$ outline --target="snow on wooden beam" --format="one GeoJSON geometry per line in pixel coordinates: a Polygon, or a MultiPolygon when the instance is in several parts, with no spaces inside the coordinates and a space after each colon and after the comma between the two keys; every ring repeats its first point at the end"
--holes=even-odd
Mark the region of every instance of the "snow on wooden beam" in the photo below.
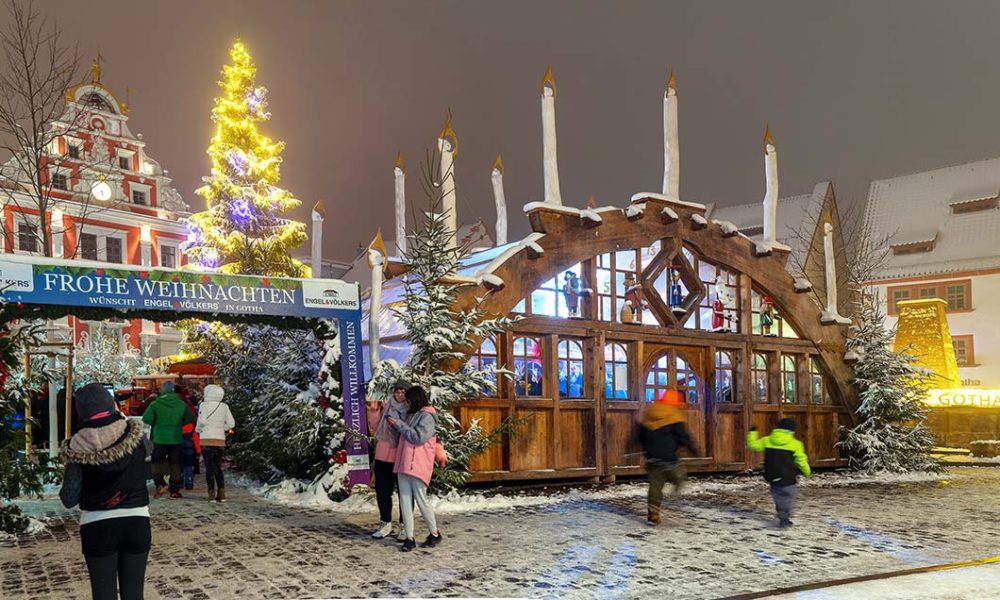
{"type": "Polygon", "coordinates": [[[624,213],[627,219],[631,221],[635,221],[641,219],[644,215],[646,204],[644,203],[640,203],[631,205],[624,209],[624,213]]]}
{"type": "Polygon", "coordinates": [[[679,220],[679,216],[672,208],[668,207],[664,207],[661,211],[660,216],[662,222],[666,224],[670,224],[675,222],[679,220]]]}
{"type": "Polygon", "coordinates": [[[694,212],[691,216],[692,225],[693,229],[698,230],[704,229],[708,226],[708,222],[704,216],[694,212]]]}
{"type": "Polygon", "coordinates": [[[796,293],[806,293],[812,291],[813,287],[812,283],[808,279],[802,278],[796,278],[794,281],[794,289],[796,293]]]}

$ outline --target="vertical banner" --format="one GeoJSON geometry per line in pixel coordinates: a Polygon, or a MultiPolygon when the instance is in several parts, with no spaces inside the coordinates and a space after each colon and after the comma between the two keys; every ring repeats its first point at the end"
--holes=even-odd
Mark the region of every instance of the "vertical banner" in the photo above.
{"type": "Polygon", "coordinates": [[[370,485],[369,449],[367,435],[368,431],[365,398],[365,385],[363,374],[360,314],[350,317],[343,317],[339,319],[344,417],[345,424],[349,432],[356,431],[361,433],[361,437],[348,433],[346,440],[347,463],[349,468],[349,487],[359,484],[370,485]]]}

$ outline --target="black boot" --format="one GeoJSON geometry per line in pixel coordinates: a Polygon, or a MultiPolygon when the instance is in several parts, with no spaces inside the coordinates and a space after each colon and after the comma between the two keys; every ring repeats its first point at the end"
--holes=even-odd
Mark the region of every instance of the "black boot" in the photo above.
{"type": "Polygon", "coordinates": [[[410,538],[404,541],[399,551],[406,552],[410,552],[416,548],[416,543],[414,539],[410,538]]]}
{"type": "Polygon", "coordinates": [[[437,535],[430,534],[424,542],[419,547],[426,548],[431,548],[436,546],[440,544],[442,540],[442,536],[439,531],[437,535]]]}

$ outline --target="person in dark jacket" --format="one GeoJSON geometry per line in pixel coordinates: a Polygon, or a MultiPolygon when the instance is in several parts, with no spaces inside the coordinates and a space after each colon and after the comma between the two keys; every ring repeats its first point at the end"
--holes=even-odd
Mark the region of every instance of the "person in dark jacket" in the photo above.
{"type": "Polygon", "coordinates": [[[142,424],[136,420],[127,420],[118,410],[111,395],[101,384],[92,383],[79,390],[75,397],[75,406],[81,421],[77,432],[62,444],[59,455],[66,466],[60,498],[65,507],[81,506],[80,533],[82,549],[89,573],[93,598],[97,600],[111,600],[120,597],[124,600],[142,600],[145,571],[151,543],[151,534],[145,473],[145,459],[149,451],[149,443],[143,434],[142,424]]]}
{"type": "Polygon", "coordinates": [[[154,480],[156,487],[155,497],[160,498],[168,488],[165,479],[169,464],[170,479],[169,488],[171,498],[181,498],[182,476],[182,427],[194,421],[194,417],[179,395],[175,393],[173,383],[165,382],[161,388],[161,392],[145,411],[141,419],[151,427],[151,434],[154,447],[152,456],[154,480]]]}
{"type": "Polygon", "coordinates": [[[808,478],[812,473],[802,442],[793,436],[797,425],[793,418],[784,418],[779,420],[777,426],[768,436],[759,439],[756,427],[752,427],[747,437],[748,448],[756,452],[765,452],[764,477],[768,481],[779,521],[779,527],[784,528],[793,526],[790,517],[795,505],[797,493],[796,483],[800,472],[808,478]]]}
{"type": "Polygon", "coordinates": [[[687,448],[693,455],[697,452],[691,440],[680,411],[684,399],[677,390],[668,389],[654,402],[645,406],[640,417],[639,440],[643,448],[650,484],[647,500],[647,521],[654,526],[660,523],[660,514],[664,485],[668,480],[674,487],[674,494],[679,493],[686,478],[686,472],[677,455],[678,449],[687,448]]]}

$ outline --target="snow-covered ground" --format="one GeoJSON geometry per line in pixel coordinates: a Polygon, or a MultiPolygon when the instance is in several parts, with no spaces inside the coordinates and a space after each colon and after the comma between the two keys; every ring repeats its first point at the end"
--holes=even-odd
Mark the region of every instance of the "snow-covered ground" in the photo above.
{"type": "Polygon", "coordinates": [[[862,582],[795,593],[767,596],[767,600],[929,600],[955,600],[962,599],[991,600],[1000,598],[1000,564],[994,563],[862,582]]]}
{"type": "MultiPolygon", "coordinates": [[[[644,497],[648,489],[646,482],[637,482],[585,487],[561,486],[525,491],[482,493],[453,493],[443,496],[430,496],[436,511],[444,513],[473,512],[558,504],[571,501],[644,497]]],[[[349,498],[338,502],[330,500],[320,489],[303,481],[287,480],[279,484],[267,485],[243,478],[237,478],[235,483],[246,488],[250,494],[282,505],[315,508],[334,512],[359,514],[377,512],[374,490],[363,486],[357,487],[349,498]]],[[[801,482],[804,488],[874,484],[891,484],[942,481],[963,477],[960,473],[861,474],[843,471],[819,473],[801,482]]],[[[691,477],[682,493],[694,497],[722,493],[749,491],[765,492],[768,485],[758,476],[691,477]]]]}

